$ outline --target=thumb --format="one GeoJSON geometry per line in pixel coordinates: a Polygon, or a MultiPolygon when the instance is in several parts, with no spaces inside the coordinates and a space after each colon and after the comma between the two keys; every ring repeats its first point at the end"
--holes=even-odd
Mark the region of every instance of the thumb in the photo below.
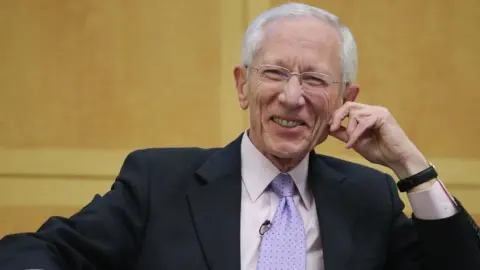
{"type": "Polygon", "coordinates": [[[337,130],[329,132],[329,135],[343,142],[347,143],[348,141],[348,135],[345,127],[341,126],[337,129],[337,130]]]}

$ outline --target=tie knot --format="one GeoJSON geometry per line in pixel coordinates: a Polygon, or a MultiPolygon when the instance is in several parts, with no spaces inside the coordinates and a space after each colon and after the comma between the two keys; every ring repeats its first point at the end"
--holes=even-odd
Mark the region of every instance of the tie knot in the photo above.
{"type": "Polygon", "coordinates": [[[286,197],[293,196],[294,190],[294,184],[293,180],[289,174],[285,173],[281,173],[272,181],[271,186],[274,192],[280,197],[286,197]]]}

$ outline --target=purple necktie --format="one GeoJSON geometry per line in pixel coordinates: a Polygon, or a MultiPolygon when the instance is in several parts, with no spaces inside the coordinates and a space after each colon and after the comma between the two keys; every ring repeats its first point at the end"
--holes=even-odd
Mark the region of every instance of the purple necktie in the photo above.
{"type": "Polygon", "coordinates": [[[302,270],[306,270],[306,245],[303,221],[294,203],[293,196],[295,190],[293,181],[290,175],[282,173],[277,176],[271,183],[271,188],[281,199],[272,222],[271,228],[263,235],[257,270],[277,269],[302,270]]]}

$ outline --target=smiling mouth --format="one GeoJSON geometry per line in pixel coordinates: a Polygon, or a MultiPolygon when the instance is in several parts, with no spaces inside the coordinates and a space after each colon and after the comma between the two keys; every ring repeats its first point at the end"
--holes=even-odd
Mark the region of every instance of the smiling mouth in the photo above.
{"type": "Polygon", "coordinates": [[[304,126],[305,124],[305,122],[298,120],[288,120],[282,119],[278,117],[272,117],[271,120],[283,127],[289,128],[293,128],[299,126],[304,126]]]}

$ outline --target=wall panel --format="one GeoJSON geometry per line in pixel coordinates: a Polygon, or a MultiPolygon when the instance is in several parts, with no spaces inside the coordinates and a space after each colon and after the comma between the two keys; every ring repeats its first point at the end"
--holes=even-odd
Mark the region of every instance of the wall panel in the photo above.
{"type": "Polygon", "coordinates": [[[174,2],[143,0],[139,1],[56,1],[52,0],[32,1],[21,0],[17,1],[0,1],[0,15],[7,26],[0,29],[0,50],[0,84],[2,88],[0,102],[0,145],[9,148],[105,148],[109,149],[158,146],[185,145],[213,146],[219,143],[220,100],[218,93],[220,81],[221,63],[220,1],[180,1],[174,2]]]}

